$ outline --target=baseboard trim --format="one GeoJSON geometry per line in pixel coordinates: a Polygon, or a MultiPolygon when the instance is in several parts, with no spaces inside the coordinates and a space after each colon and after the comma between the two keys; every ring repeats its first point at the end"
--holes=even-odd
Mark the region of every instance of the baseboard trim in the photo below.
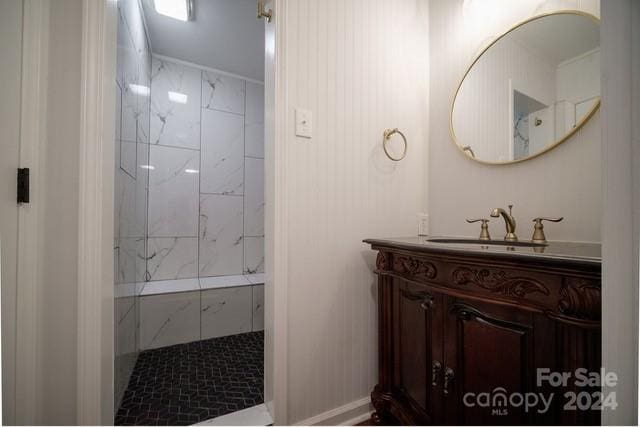
{"type": "Polygon", "coordinates": [[[357,400],[301,421],[293,425],[304,425],[308,426],[319,425],[343,425],[348,426],[355,425],[370,418],[373,409],[370,397],[367,396],[357,400]]]}

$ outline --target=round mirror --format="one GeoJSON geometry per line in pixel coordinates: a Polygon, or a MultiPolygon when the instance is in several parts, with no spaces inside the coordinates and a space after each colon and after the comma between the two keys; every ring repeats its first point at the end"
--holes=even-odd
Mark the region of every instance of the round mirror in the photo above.
{"type": "Polygon", "coordinates": [[[516,26],[498,38],[475,59],[465,74],[456,92],[451,111],[451,131],[454,142],[468,157],[480,162],[494,164],[505,164],[519,162],[538,156],[565,141],[591,117],[600,105],[600,36],[599,19],[591,15],[572,11],[538,16],[516,26]]]}

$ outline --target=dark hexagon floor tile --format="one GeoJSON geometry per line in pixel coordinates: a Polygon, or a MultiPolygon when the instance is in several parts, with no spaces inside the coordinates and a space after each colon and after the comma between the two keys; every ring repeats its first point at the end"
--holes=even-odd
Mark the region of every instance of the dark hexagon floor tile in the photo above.
{"type": "Polygon", "coordinates": [[[263,331],[213,339],[141,352],[115,419],[115,425],[189,425],[263,403],[263,368],[264,336],[263,331]]]}

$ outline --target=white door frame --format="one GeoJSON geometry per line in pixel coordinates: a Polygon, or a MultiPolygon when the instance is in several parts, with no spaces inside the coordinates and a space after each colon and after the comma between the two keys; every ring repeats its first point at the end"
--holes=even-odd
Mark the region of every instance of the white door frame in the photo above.
{"type": "MultiPolygon", "coordinates": [[[[77,422],[81,425],[101,424],[106,425],[113,423],[113,336],[114,332],[113,317],[113,185],[114,177],[113,166],[115,127],[115,91],[117,8],[116,0],[83,0],[82,43],[80,188],[79,209],[78,312],[78,347],[77,422]]],[[[276,424],[286,424],[287,378],[286,350],[287,346],[286,253],[286,197],[285,193],[286,149],[284,136],[286,120],[286,92],[284,43],[280,43],[284,33],[285,0],[271,0],[266,6],[273,9],[274,19],[266,27],[267,40],[265,85],[267,102],[265,110],[265,161],[267,165],[265,200],[267,204],[265,218],[267,269],[265,315],[265,399],[276,424]]]]}
{"type": "Polygon", "coordinates": [[[114,168],[116,49],[117,5],[116,0],[84,0],[82,24],[80,149],[79,191],[78,303],[77,358],[77,424],[82,425],[109,425],[113,423],[114,318],[113,235],[114,195],[114,168]]]}
{"type": "Polygon", "coordinates": [[[6,423],[32,425],[44,421],[38,419],[37,366],[37,326],[39,310],[38,292],[42,279],[39,256],[42,231],[43,209],[44,195],[42,191],[45,166],[45,150],[46,146],[49,18],[49,2],[34,0],[24,0],[23,11],[22,67],[21,74],[20,167],[28,167],[30,171],[30,203],[19,206],[18,219],[18,252],[16,318],[16,375],[15,398],[15,420],[2,420],[6,423]]]}
{"type": "Polygon", "coordinates": [[[286,0],[271,0],[266,3],[266,7],[272,9],[273,20],[265,25],[265,218],[265,262],[266,270],[265,297],[265,394],[265,402],[276,425],[288,425],[287,395],[288,367],[287,353],[288,317],[288,300],[287,296],[288,278],[288,209],[286,188],[288,152],[286,142],[286,131],[289,125],[288,117],[286,67],[286,0]]]}

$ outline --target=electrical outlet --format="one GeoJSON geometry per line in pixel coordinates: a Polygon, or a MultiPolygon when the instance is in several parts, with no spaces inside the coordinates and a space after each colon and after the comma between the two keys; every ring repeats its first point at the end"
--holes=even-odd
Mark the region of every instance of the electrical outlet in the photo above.
{"type": "Polygon", "coordinates": [[[418,215],[419,227],[418,231],[418,235],[423,236],[429,235],[429,215],[424,213],[422,213],[418,215]]]}

